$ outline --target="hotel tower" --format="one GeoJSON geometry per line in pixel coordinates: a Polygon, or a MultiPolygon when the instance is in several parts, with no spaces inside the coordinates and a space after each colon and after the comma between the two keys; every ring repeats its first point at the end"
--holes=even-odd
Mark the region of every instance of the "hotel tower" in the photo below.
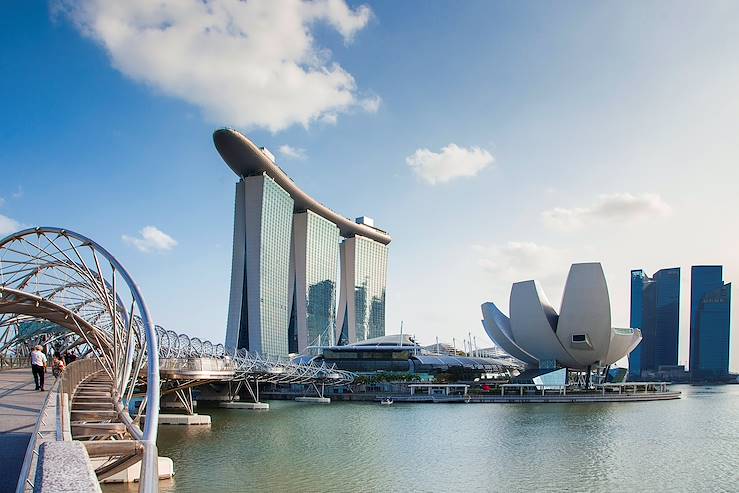
{"type": "Polygon", "coordinates": [[[232,129],[219,129],[214,134],[214,143],[222,158],[237,175],[231,281],[225,345],[229,349],[244,349],[264,355],[279,356],[303,352],[308,346],[352,343],[385,334],[385,296],[389,234],[375,227],[371,218],[361,217],[353,221],[338,214],[306,194],[278,167],[271,152],[258,147],[242,134],[232,129]]]}

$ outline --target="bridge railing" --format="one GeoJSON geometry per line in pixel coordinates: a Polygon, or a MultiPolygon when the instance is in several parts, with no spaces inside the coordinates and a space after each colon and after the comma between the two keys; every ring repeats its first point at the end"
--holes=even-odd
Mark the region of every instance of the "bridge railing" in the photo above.
{"type": "Polygon", "coordinates": [[[103,370],[102,366],[97,358],[87,358],[72,362],[66,367],[61,376],[61,392],[71,397],[79,384],[85,379],[97,372],[103,370]]]}
{"type": "Polygon", "coordinates": [[[229,359],[209,357],[202,358],[172,358],[160,359],[159,364],[160,372],[181,371],[218,372],[234,372],[238,367],[235,361],[229,359]]]}
{"type": "Polygon", "coordinates": [[[59,422],[57,418],[58,413],[57,398],[60,382],[57,380],[52,384],[41,408],[32,434],[29,441],[16,488],[16,493],[31,493],[34,489],[34,485],[38,461],[39,449],[42,443],[57,440],[59,435],[59,422]]]}
{"type": "Polygon", "coordinates": [[[30,367],[30,357],[12,357],[6,356],[0,353],[0,371],[4,370],[22,368],[26,368],[30,367]]]}

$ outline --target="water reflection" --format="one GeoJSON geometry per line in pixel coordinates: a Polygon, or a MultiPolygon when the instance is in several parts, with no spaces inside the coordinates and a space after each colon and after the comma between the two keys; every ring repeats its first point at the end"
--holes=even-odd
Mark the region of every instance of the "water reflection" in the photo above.
{"type": "Polygon", "coordinates": [[[612,491],[736,490],[739,455],[739,386],[696,388],[682,386],[683,400],[645,403],[504,405],[484,404],[415,404],[387,406],[356,403],[336,403],[326,406],[274,401],[269,412],[256,413],[240,410],[212,410],[212,428],[165,427],[160,430],[160,453],[174,458],[176,479],[160,484],[163,492],[244,491],[258,488],[263,491],[491,491],[529,490],[612,491]]]}

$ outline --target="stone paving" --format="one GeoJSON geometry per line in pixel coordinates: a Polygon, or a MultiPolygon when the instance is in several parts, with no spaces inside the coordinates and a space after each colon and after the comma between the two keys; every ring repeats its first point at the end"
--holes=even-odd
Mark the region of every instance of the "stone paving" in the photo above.
{"type": "Polygon", "coordinates": [[[38,414],[48,393],[48,389],[52,386],[54,379],[50,371],[47,372],[45,386],[47,390],[43,392],[35,391],[31,369],[0,370],[0,493],[13,492],[15,489],[30,437],[35,427],[38,414]]]}

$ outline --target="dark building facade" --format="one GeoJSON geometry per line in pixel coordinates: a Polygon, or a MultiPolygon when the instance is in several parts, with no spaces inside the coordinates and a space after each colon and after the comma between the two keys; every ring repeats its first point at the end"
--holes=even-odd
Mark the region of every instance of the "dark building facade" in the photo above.
{"type": "Polygon", "coordinates": [[[691,270],[690,363],[690,369],[693,379],[699,379],[726,376],[729,372],[730,317],[731,309],[731,284],[723,282],[722,273],[722,266],[693,266],[691,270]]]}
{"type": "Polygon", "coordinates": [[[660,366],[676,366],[678,359],[680,296],[680,268],[670,268],[657,271],[651,279],[643,270],[632,270],[631,275],[631,327],[641,329],[643,340],[631,354],[629,360],[629,372],[632,377],[639,377],[644,371],[657,371],[660,366]]]}

